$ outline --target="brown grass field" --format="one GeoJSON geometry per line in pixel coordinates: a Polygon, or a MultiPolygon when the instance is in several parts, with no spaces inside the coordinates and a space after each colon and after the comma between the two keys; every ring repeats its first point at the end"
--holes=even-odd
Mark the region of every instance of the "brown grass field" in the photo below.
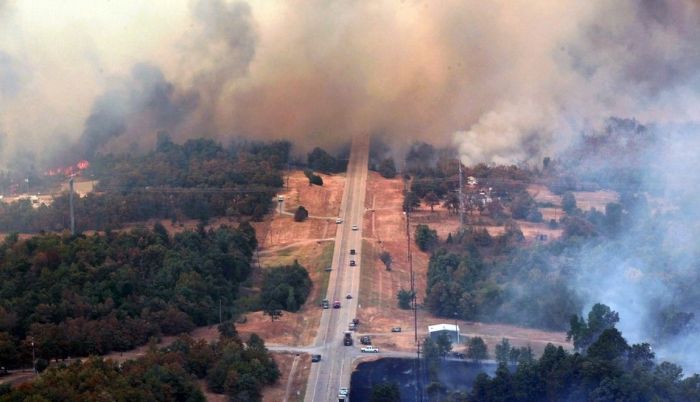
{"type": "MultiPolygon", "coordinates": [[[[361,322],[359,334],[372,334],[374,344],[383,349],[410,351],[414,349],[414,319],[412,311],[398,309],[396,296],[399,289],[410,289],[410,270],[407,255],[406,220],[402,210],[403,184],[400,179],[388,180],[371,171],[368,180],[367,207],[369,211],[365,218],[365,240],[361,265],[361,288],[359,297],[358,316],[361,322]],[[392,271],[387,271],[377,256],[386,249],[393,257],[392,271]],[[401,333],[390,333],[391,328],[397,326],[403,328],[401,333]]],[[[482,336],[491,350],[504,337],[510,339],[512,344],[519,346],[529,345],[538,353],[549,343],[570,347],[563,332],[552,332],[506,325],[459,321],[461,332],[468,336],[482,336]]],[[[421,304],[425,294],[429,255],[418,250],[413,240],[414,227],[420,223],[428,224],[443,239],[458,228],[458,216],[449,214],[444,208],[436,207],[433,213],[429,207],[422,206],[411,215],[411,239],[412,259],[418,303],[421,304]]],[[[419,309],[417,318],[419,340],[427,334],[427,326],[439,323],[454,323],[454,320],[447,320],[433,316],[425,310],[419,309]]],[[[543,232],[557,237],[560,231],[552,231],[544,224],[534,224],[526,222],[518,222],[527,238],[534,238],[535,234],[543,232]]],[[[486,227],[494,235],[504,231],[502,227],[486,227]]]]}

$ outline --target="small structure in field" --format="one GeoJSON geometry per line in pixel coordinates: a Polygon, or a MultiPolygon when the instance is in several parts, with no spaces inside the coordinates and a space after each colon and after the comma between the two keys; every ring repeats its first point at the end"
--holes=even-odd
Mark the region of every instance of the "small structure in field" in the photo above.
{"type": "Polygon", "coordinates": [[[433,341],[437,341],[438,337],[444,334],[448,336],[448,337],[452,343],[460,343],[459,329],[459,325],[449,324],[439,324],[428,326],[428,332],[430,337],[433,341]]]}

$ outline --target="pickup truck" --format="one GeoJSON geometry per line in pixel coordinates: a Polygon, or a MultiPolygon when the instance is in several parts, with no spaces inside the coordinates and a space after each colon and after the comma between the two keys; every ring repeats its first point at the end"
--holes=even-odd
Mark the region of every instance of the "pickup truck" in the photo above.
{"type": "Polygon", "coordinates": [[[361,348],[361,352],[366,353],[379,353],[379,349],[373,346],[366,346],[361,348]]]}
{"type": "Polygon", "coordinates": [[[348,388],[344,387],[342,387],[339,389],[338,396],[338,401],[341,402],[349,402],[349,392],[348,388]]]}

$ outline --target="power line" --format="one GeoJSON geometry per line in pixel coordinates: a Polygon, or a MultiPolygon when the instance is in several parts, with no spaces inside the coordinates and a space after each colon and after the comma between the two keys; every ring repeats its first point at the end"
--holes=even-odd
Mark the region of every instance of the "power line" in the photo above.
{"type": "Polygon", "coordinates": [[[104,187],[100,187],[94,192],[98,193],[102,192],[127,193],[164,193],[181,194],[186,193],[215,194],[259,193],[274,193],[279,191],[280,187],[262,186],[221,187],[179,187],[161,186],[153,187],[149,186],[143,187],[131,187],[108,186],[104,187]]]}

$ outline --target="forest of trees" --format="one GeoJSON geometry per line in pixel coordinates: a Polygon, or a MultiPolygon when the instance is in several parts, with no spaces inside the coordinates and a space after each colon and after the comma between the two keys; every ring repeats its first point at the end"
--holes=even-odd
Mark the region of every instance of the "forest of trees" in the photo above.
{"type": "Polygon", "coordinates": [[[251,224],[243,223],[237,228],[223,227],[213,230],[184,231],[171,237],[159,223],[153,229],[139,228],[126,232],[109,232],[104,235],[80,236],[45,234],[19,241],[17,236],[8,236],[0,246],[0,366],[14,367],[31,365],[31,342],[34,342],[37,358],[48,359],[123,351],[145,343],[152,336],[171,335],[189,331],[195,327],[219,322],[219,301],[224,305],[223,318],[229,319],[238,294],[239,285],[249,277],[251,256],[258,244],[251,224]]]}
{"type": "MultiPolygon", "coordinates": [[[[514,370],[505,362],[501,361],[494,377],[490,378],[484,374],[478,375],[470,395],[458,394],[444,397],[444,401],[477,401],[481,402],[510,401],[518,402],[545,401],[675,401],[680,402],[700,400],[700,374],[684,377],[682,367],[666,362],[658,363],[650,345],[646,343],[630,345],[614,326],[617,314],[603,305],[597,305],[589,314],[588,324],[581,317],[576,320],[600,329],[590,343],[580,348],[580,352],[572,353],[549,344],[540,358],[532,361],[521,361],[514,370]],[[598,327],[601,322],[607,323],[598,327]]],[[[578,326],[570,331],[575,333],[582,328],[578,326]]]]}
{"type": "MultiPolygon", "coordinates": [[[[79,232],[90,229],[101,230],[117,228],[128,222],[138,222],[153,218],[179,220],[190,218],[204,220],[218,216],[249,216],[256,220],[262,219],[272,206],[272,197],[283,184],[281,173],[290,157],[291,144],[287,142],[257,143],[241,143],[225,148],[220,144],[208,139],[189,140],[181,145],[173,143],[167,136],[161,136],[154,150],[144,155],[120,154],[97,155],[86,174],[99,180],[96,191],[83,198],[75,197],[76,228],[79,232]]],[[[0,231],[38,232],[43,230],[60,231],[69,227],[69,202],[67,193],[56,197],[51,205],[33,209],[29,201],[8,204],[0,202],[0,231]]]]}
{"type": "Polygon", "coordinates": [[[168,347],[158,350],[152,344],[145,357],[120,363],[98,357],[91,357],[83,361],[76,361],[67,365],[60,364],[50,367],[36,380],[13,389],[6,386],[0,388],[0,402],[41,401],[76,401],[101,400],[108,396],[108,400],[121,402],[144,401],[159,401],[204,402],[205,398],[196,380],[202,379],[211,392],[227,395],[231,400],[243,402],[260,401],[262,388],[276,382],[280,376],[277,366],[259,336],[253,333],[245,343],[238,335],[232,323],[226,322],[219,327],[221,337],[219,341],[210,343],[183,335],[168,347]]]}
{"type": "Polygon", "coordinates": [[[565,329],[571,315],[580,311],[582,304],[563,276],[567,274],[566,256],[557,257],[557,243],[549,246],[527,248],[522,245],[522,234],[515,224],[510,224],[503,235],[493,237],[484,229],[465,230],[452,236],[432,254],[429,262],[427,290],[425,304],[431,312],[439,316],[450,317],[458,316],[466,320],[494,321],[557,330],[565,329]]]}

